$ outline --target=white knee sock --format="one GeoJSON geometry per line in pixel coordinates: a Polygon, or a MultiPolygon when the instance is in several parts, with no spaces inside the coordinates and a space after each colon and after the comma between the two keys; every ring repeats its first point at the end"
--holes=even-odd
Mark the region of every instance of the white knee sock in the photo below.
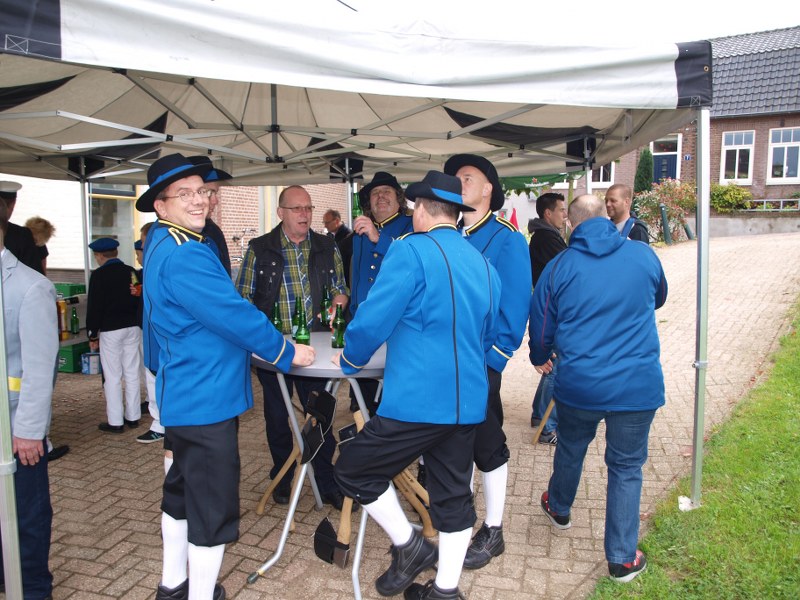
{"type": "Polygon", "coordinates": [[[410,540],[413,532],[412,528],[400,505],[395,490],[390,486],[375,502],[363,505],[368,514],[383,528],[395,546],[402,546],[410,540]]]}
{"type": "Polygon", "coordinates": [[[472,527],[459,532],[446,533],[440,532],[438,550],[439,554],[438,563],[438,569],[435,580],[437,587],[443,590],[449,590],[457,587],[460,577],[464,560],[471,539],[472,527]]]}
{"type": "Polygon", "coordinates": [[[474,480],[477,469],[474,463],[472,465],[472,469],[470,479],[470,490],[473,495],[474,495],[474,480]]]}
{"type": "Polygon", "coordinates": [[[483,490],[486,509],[486,514],[485,521],[488,526],[496,527],[502,525],[504,506],[506,498],[506,492],[508,472],[507,463],[490,472],[482,473],[483,479],[483,490]]]}
{"type": "Polygon", "coordinates": [[[172,456],[166,456],[165,454],[164,461],[164,467],[165,475],[167,474],[174,460],[172,456]]]}
{"type": "Polygon", "coordinates": [[[188,539],[188,524],[186,520],[177,520],[165,513],[162,513],[161,527],[163,543],[162,576],[161,585],[171,589],[181,584],[187,579],[188,539]]]}
{"type": "Polygon", "coordinates": [[[188,600],[208,600],[212,598],[223,559],[225,544],[209,547],[189,544],[189,595],[188,600]]]}

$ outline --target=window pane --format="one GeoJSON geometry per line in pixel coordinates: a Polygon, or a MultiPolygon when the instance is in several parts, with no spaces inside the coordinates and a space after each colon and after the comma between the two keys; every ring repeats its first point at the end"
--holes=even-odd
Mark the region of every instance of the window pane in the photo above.
{"type": "Polygon", "coordinates": [[[796,142],[800,142],[800,128],[795,128],[793,131],[793,141],[796,142]]]}
{"type": "Polygon", "coordinates": [[[779,130],[773,130],[771,133],[771,142],[773,143],[777,143],[781,141],[781,131],[779,130]]]}
{"type": "Polygon", "coordinates": [[[784,129],[783,131],[782,129],[782,138],[781,138],[783,142],[790,142],[792,137],[792,130],[788,129],[784,129]]]}
{"type": "Polygon", "coordinates": [[[725,153],[725,162],[724,177],[726,180],[735,179],[736,177],[736,157],[737,153],[736,150],[727,150],[725,153]]]}
{"type": "Polygon", "coordinates": [[[752,145],[753,144],[753,140],[754,132],[750,131],[745,133],[744,140],[744,144],[748,145],[752,145]]]}
{"type": "Polygon", "coordinates": [[[787,168],[786,177],[790,177],[794,178],[798,176],[798,156],[800,152],[800,146],[792,146],[787,149],[787,157],[786,162],[787,168]]]}
{"type": "Polygon", "coordinates": [[[737,179],[745,179],[749,178],[749,161],[750,151],[747,149],[741,149],[739,152],[738,166],[737,179]]]}
{"type": "Polygon", "coordinates": [[[784,148],[779,147],[773,149],[772,170],[772,177],[778,178],[783,177],[784,153],[784,148]]]}
{"type": "Polygon", "coordinates": [[[737,132],[734,137],[734,143],[737,145],[742,145],[744,141],[744,134],[741,132],[737,132]]]}
{"type": "Polygon", "coordinates": [[[677,152],[677,140],[673,139],[661,139],[663,140],[658,140],[653,143],[653,152],[658,153],[662,153],[677,152]]]}
{"type": "Polygon", "coordinates": [[[732,133],[725,133],[724,136],[724,145],[726,146],[733,145],[734,141],[734,134],[732,133]]]}

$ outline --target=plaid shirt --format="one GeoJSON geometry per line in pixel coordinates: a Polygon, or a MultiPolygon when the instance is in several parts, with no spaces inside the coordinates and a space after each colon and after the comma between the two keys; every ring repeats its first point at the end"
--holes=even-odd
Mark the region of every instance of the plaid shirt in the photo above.
{"type": "MultiPolygon", "coordinates": [[[[292,314],[294,310],[295,299],[298,295],[302,297],[302,288],[300,278],[300,270],[298,264],[298,254],[302,253],[304,261],[307,268],[311,250],[310,233],[298,246],[290,240],[281,229],[281,245],[284,261],[283,281],[279,295],[278,304],[283,327],[282,333],[287,334],[291,333],[292,314]]],[[[242,261],[236,284],[237,289],[242,296],[252,303],[255,291],[256,257],[252,247],[248,247],[247,251],[242,261]]],[[[338,248],[334,244],[334,267],[335,271],[333,279],[330,283],[330,292],[332,296],[339,294],[349,295],[349,291],[345,283],[343,263],[338,248]]],[[[310,324],[313,320],[317,307],[314,307],[313,313],[307,316],[310,324]]]]}

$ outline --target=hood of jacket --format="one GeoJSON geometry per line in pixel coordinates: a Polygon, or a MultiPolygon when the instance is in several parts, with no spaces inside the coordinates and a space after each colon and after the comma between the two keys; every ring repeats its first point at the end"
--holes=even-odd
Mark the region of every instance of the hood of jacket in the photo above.
{"type": "Polygon", "coordinates": [[[561,232],[542,218],[537,217],[531,220],[530,224],[531,234],[538,230],[546,230],[560,234],[561,232]]]}
{"type": "Polygon", "coordinates": [[[595,217],[580,224],[570,235],[569,247],[584,253],[596,256],[604,256],[614,253],[625,241],[609,219],[602,217],[595,217]]]}

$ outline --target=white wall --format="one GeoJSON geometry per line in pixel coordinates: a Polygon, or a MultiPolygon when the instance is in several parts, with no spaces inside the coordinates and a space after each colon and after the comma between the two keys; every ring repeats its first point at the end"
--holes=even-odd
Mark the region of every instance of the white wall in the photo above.
{"type": "Polygon", "coordinates": [[[0,180],[15,181],[23,186],[18,192],[16,205],[10,221],[23,226],[29,217],[38,216],[45,218],[55,226],[56,232],[47,245],[49,253],[47,264],[48,268],[57,269],[83,269],[84,263],[82,243],[81,206],[81,192],[79,183],[7,175],[0,173],[0,180]]]}

